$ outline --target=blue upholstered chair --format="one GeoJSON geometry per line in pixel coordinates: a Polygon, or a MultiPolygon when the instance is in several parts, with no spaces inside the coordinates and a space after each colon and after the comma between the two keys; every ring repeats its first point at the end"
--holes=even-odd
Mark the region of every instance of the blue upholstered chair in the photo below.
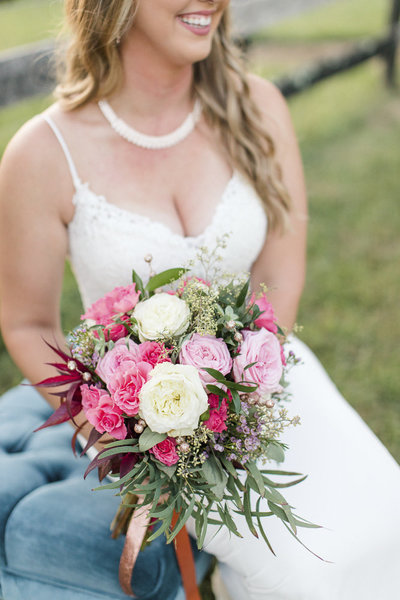
{"type": "MultiPolygon", "coordinates": [[[[74,457],[71,448],[71,426],[66,424],[32,433],[49,416],[51,409],[34,388],[19,386],[0,397],[0,598],[7,600],[120,600],[128,598],[120,589],[118,578],[118,565],[125,538],[114,540],[110,537],[109,526],[120,500],[108,491],[91,492],[98,483],[97,475],[92,472],[85,481],[82,477],[89,459],[74,457]]],[[[185,600],[173,547],[166,546],[164,538],[160,536],[139,556],[133,574],[134,590],[140,600],[185,600]]],[[[210,556],[203,552],[195,552],[196,567],[199,581],[203,578],[210,564],[210,556]]]]}

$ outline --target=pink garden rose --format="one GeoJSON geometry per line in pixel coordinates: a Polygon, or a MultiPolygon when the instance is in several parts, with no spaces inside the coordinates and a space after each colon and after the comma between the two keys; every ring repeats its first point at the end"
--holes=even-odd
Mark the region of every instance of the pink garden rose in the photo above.
{"type": "Polygon", "coordinates": [[[180,364],[192,365],[198,369],[200,378],[204,386],[211,383],[215,383],[215,379],[201,368],[203,367],[216,369],[224,375],[228,374],[232,367],[232,360],[227,346],[222,338],[216,338],[210,335],[202,335],[195,333],[182,346],[179,358],[180,364]]]}
{"type": "Polygon", "coordinates": [[[228,405],[226,399],[222,399],[220,409],[219,407],[220,398],[215,394],[211,394],[208,396],[208,400],[210,408],[210,416],[208,420],[204,422],[205,426],[212,431],[217,432],[221,432],[227,429],[226,421],[228,416],[228,405]]]}
{"type": "MultiPolygon", "coordinates": [[[[137,293],[135,283],[127,286],[120,286],[115,288],[110,292],[90,306],[81,318],[94,320],[96,324],[105,325],[105,332],[109,339],[116,340],[126,335],[126,329],[123,325],[113,322],[113,317],[118,314],[130,312],[136,305],[139,298],[140,292],[137,293]]],[[[126,316],[122,316],[122,320],[128,320],[126,316]]]]}
{"type": "Polygon", "coordinates": [[[281,346],[276,336],[266,329],[263,328],[257,331],[243,331],[244,340],[241,346],[240,353],[233,361],[233,373],[235,381],[239,382],[243,380],[251,381],[259,385],[257,392],[263,394],[270,394],[280,390],[279,384],[283,371],[281,355],[281,346]],[[257,363],[245,371],[245,367],[252,363],[257,363]]]}
{"type": "Polygon", "coordinates": [[[265,293],[263,293],[261,297],[256,299],[254,294],[252,295],[251,300],[251,304],[256,304],[259,308],[262,313],[255,321],[255,324],[257,327],[264,328],[273,333],[277,333],[278,329],[276,323],[275,324],[276,319],[273,308],[272,304],[268,301],[265,293]]]}
{"type": "Polygon", "coordinates": [[[98,432],[103,433],[107,432],[113,437],[117,439],[126,439],[127,431],[122,415],[121,409],[117,406],[115,406],[111,397],[105,390],[99,389],[94,386],[81,385],[82,399],[82,405],[88,421],[93,425],[98,432]]]}
{"type": "Polygon", "coordinates": [[[113,348],[104,355],[99,361],[96,368],[97,375],[108,385],[110,380],[121,367],[128,367],[137,363],[139,359],[138,356],[138,344],[129,339],[120,339],[115,344],[113,348]]]}
{"type": "Polygon", "coordinates": [[[177,463],[179,459],[179,456],[176,451],[176,440],[172,438],[168,438],[159,443],[148,451],[153,454],[157,460],[168,466],[171,466],[177,463]]]}
{"type": "Polygon", "coordinates": [[[108,387],[112,395],[113,400],[118,407],[128,416],[135,416],[139,411],[140,402],[139,399],[139,393],[142,387],[147,382],[150,372],[154,369],[150,363],[142,362],[129,364],[125,363],[108,378],[108,387]]]}
{"type": "Polygon", "coordinates": [[[145,341],[137,346],[138,360],[146,362],[152,365],[153,367],[157,364],[163,362],[171,362],[166,352],[165,346],[163,344],[153,341],[145,341]]]}

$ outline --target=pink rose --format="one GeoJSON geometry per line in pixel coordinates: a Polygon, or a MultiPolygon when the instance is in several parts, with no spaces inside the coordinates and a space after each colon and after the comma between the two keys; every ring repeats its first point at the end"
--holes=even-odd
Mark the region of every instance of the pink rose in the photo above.
{"type": "Polygon", "coordinates": [[[126,329],[122,324],[114,323],[113,319],[117,314],[126,313],[122,316],[122,320],[129,321],[125,314],[132,310],[136,305],[139,298],[140,292],[136,292],[135,284],[123,287],[117,287],[94,303],[87,309],[86,313],[81,316],[82,319],[93,319],[97,324],[105,326],[105,333],[108,339],[116,340],[126,335],[126,329]]]}
{"type": "Polygon", "coordinates": [[[82,407],[86,413],[86,411],[92,409],[96,409],[98,405],[103,394],[108,394],[104,390],[94,386],[93,385],[89,386],[86,384],[82,384],[80,388],[82,399],[82,407]]]}
{"type": "Polygon", "coordinates": [[[201,368],[203,367],[216,369],[224,375],[228,374],[232,367],[232,360],[227,346],[222,338],[216,338],[210,335],[201,335],[194,333],[182,346],[179,358],[180,364],[192,365],[198,369],[200,378],[204,386],[211,383],[215,383],[215,379],[201,368]]]}
{"type": "Polygon", "coordinates": [[[114,347],[101,358],[98,363],[96,369],[97,375],[108,385],[110,380],[114,375],[122,366],[127,367],[134,365],[138,362],[138,345],[130,339],[120,339],[115,343],[114,347]]]}
{"type": "Polygon", "coordinates": [[[139,298],[140,292],[136,292],[136,288],[135,284],[123,287],[117,287],[103,297],[98,300],[88,308],[85,314],[80,318],[87,319],[93,319],[99,324],[105,325],[109,324],[113,317],[117,314],[122,313],[126,313],[135,307],[139,298]]]}
{"type": "Polygon", "coordinates": [[[98,432],[103,433],[107,432],[113,437],[117,439],[125,439],[127,434],[127,430],[122,416],[122,412],[119,407],[115,406],[109,394],[104,390],[93,387],[81,386],[83,388],[82,393],[82,403],[87,419],[95,428],[98,432]]]}
{"type": "Polygon", "coordinates": [[[251,300],[251,304],[256,304],[260,310],[262,314],[255,320],[255,324],[257,327],[264,328],[273,333],[278,333],[278,328],[275,322],[276,320],[272,304],[268,301],[265,293],[263,293],[261,297],[256,299],[254,294],[252,295],[251,300]]]}
{"type": "Polygon", "coordinates": [[[142,387],[147,381],[150,373],[153,369],[151,364],[144,362],[140,362],[127,365],[126,363],[110,376],[108,382],[108,386],[115,404],[128,416],[133,416],[138,413],[140,404],[139,397],[139,393],[142,387]]]}
{"type": "Polygon", "coordinates": [[[251,381],[259,385],[257,392],[265,394],[270,394],[280,390],[279,384],[283,371],[281,355],[281,347],[277,337],[266,329],[263,328],[257,331],[250,331],[248,330],[243,332],[244,340],[241,346],[240,353],[233,361],[233,375],[236,382],[244,380],[251,381]],[[252,363],[257,363],[245,371],[245,367],[252,363]]]}
{"type": "Polygon", "coordinates": [[[167,355],[165,347],[163,344],[153,341],[145,341],[137,346],[138,360],[146,362],[150,364],[154,367],[157,363],[166,362],[171,362],[167,355]]]}
{"type": "Polygon", "coordinates": [[[220,409],[219,407],[220,398],[215,394],[211,394],[208,396],[208,400],[210,408],[210,416],[208,420],[204,422],[205,426],[212,431],[217,432],[221,432],[227,429],[226,421],[228,416],[228,405],[226,399],[222,399],[220,409]]]}
{"type": "Polygon", "coordinates": [[[176,440],[172,438],[168,438],[159,443],[148,451],[153,454],[157,460],[168,466],[171,466],[177,463],[179,459],[179,456],[176,451],[176,440]]]}

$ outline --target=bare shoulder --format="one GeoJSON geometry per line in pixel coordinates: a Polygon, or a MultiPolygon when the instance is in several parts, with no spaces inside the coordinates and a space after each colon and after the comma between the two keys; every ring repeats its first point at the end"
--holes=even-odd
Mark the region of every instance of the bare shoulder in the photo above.
{"type": "Polygon", "coordinates": [[[0,200],[7,197],[7,202],[15,202],[22,208],[29,207],[58,213],[63,220],[68,221],[69,217],[68,213],[72,208],[72,203],[67,200],[72,198],[73,187],[66,169],[65,158],[60,145],[49,125],[41,114],[32,118],[21,127],[8,144],[0,163],[0,200]]]}
{"type": "Polygon", "coordinates": [[[264,124],[270,132],[277,143],[282,142],[287,142],[293,139],[295,136],[290,113],[286,100],[277,86],[270,81],[251,73],[248,78],[251,96],[262,115],[264,124]]]}

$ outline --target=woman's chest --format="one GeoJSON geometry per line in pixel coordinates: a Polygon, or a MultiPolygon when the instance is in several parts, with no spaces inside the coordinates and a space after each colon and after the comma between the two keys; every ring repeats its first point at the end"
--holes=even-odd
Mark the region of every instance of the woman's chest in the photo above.
{"type": "Polygon", "coordinates": [[[163,222],[172,232],[184,236],[197,236],[203,231],[211,220],[232,175],[232,170],[218,148],[200,136],[194,135],[192,139],[172,148],[157,151],[141,149],[123,140],[102,149],[96,154],[85,152],[86,158],[81,178],[89,182],[93,191],[106,197],[109,203],[129,212],[163,222]]]}
{"type": "MultiPolygon", "coordinates": [[[[212,253],[218,245],[218,240],[224,239],[224,247],[219,249],[221,270],[231,273],[249,271],[264,244],[266,233],[266,217],[261,202],[251,186],[239,173],[235,172],[226,186],[208,222],[200,233],[192,236],[186,236],[173,230],[155,214],[151,217],[121,208],[94,193],[86,183],[75,194],[75,215],[69,226],[70,259],[77,278],[85,307],[117,285],[127,285],[130,281],[133,267],[145,281],[149,275],[149,266],[144,259],[150,254],[153,258],[152,268],[157,272],[177,266],[186,266],[191,261],[195,261],[199,248],[206,247],[212,253]]],[[[200,276],[205,277],[198,264],[193,270],[200,276]]]]}

